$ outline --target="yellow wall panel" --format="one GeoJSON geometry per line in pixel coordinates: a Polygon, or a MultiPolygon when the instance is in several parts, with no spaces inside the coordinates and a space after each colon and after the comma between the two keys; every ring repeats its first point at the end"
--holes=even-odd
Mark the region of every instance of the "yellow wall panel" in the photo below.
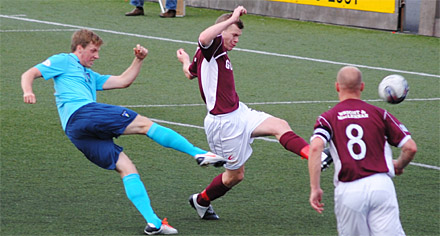
{"type": "Polygon", "coordinates": [[[285,2],[299,4],[319,6],[327,7],[348,9],[366,11],[385,13],[395,13],[395,8],[396,0],[267,0],[270,1],[285,2]]]}

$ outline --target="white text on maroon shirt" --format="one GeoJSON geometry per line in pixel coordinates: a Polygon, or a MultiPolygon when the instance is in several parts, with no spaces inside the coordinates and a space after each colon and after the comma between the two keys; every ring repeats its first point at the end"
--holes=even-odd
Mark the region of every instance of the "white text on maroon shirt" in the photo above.
{"type": "Polygon", "coordinates": [[[352,111],[348,110],[346,111],[344,111],[338,112],[338,120],[351,119],[358,119],[367,118],[369,117],[368,113],[367,113],[363,110],[356,110],[352,111]]]}

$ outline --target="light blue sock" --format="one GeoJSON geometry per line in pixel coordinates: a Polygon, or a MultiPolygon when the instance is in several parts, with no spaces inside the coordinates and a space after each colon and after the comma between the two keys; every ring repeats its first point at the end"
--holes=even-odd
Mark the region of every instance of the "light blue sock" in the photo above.
{"type": "Polygon", "coordinates": [[[174,149],[185,153],[190,155],[194,157],[195,155],[200,154],[204,154],[208,152],[197,147],[192,144],[186,139],[184,137],[173,130],[162,126],[156,123],[153,123],[146,135],[153,140],[159,144],[165,147],[174,149]]]}
{"type": "Polygon", "coordinates": [[[154,212],[150,204],[150,200],[147,193],[146,189],[140,178],[139,174],[129,174],[123,178],[123,182],[127,196],[135,206],[144,218],[147,223],[153,223],[156,228],[160,228],[162,224],[161,220],[154,212]]]}

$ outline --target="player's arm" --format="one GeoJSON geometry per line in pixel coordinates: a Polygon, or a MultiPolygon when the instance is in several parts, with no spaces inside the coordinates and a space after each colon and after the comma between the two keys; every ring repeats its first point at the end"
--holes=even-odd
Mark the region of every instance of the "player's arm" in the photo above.
{"type": "Polygon", "coordinates": [[[315,136],[312,140],[310,146],[308,164],[310,180],[310,185],[311,189],[309,201],[313,209],[315,209],[318,213],[322,213],[324,205],[325,204],[321,203],[323,192],[320,186],[321,164],[321,154],[324,148],[325,144],[323,140],[319,136],[315,136]]]}
{"type": "Polygon", "coordinates": [[[142,46],[138,44],[134,49],[133,48],[135,57],[131,64],[121,75],[117,76],[110,76],[107,81],[103,84],[103,88],[104,90],[113,89],[124,88],[128,87],[134,82],[140,71],[143,63],[143,60],[147,57],[148,53],[148,49],[147,49],[142,46]]]}
{"type": "Polygon", "coordinates": [[[35,104],[36,102],[36,97],[33,91],[33,81],[37,78],[42,77],[41,71],[36,68],[37,67],[32,67],[22,74],[21,79],[21,85],[23,92],[23,98],[25,103],[31,104],[35,104]]]}
{"type": "Polygon", "coordinates": [[[414,140],[410,139],[402,146],[400,155],[398,159],[394,161],[395,174],[397,175],[401,175],[402,174],[404,169],[414,158],[417,151],[417,146],[414,140]]]}
{"type": "Polygon", "coordinates": [[[203,46],[207,46],[211,44],[212,40],[220,34],[230,26],[238,21],[240,16],[244,14],[247,14],[247,10],[242,6],[238,6],[234,11],[231,17],[227,20],[211,26],[204,30],[199,36],[199,41],[203,46]]]}
{"type": "Polygon", "coordinates": [[[179,48],[176,53],[177,55],[178,60],[182,63],[182,68],[183,72],[188,79],[191,79],[196,78],[190,73],[189,68],[190,64],[191,64],[189,55],[183,50],[185,49],[179,48]]]}

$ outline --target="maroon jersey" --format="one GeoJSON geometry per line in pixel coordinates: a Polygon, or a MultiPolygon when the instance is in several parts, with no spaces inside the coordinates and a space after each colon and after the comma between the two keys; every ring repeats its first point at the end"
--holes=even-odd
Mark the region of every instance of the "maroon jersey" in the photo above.
{"type": "Polygon", "coordinates": [[[349,99],[341,102],[331,109],[318,117],[315,125],[314,136],[319,135],[329,142],[333,159],[335,163],[335,181],[350,182],[377,173],[389,173],[394,176],[394,171],[392,163],[392,154],[389,144],[400,147],[410,138],[410,134],[403,124],[402,124],[393,116],[385,110],[356,99],[349,99]]]}
{"type": "Polygon", "coordinates": [[[214,115],[229,113],[237,109],[239,102],[239,98],[236,92],[232,66],[228,57],[226,49],[224,48],[222,35],[218,35],[209,46],[204,48],[200,43],[189,69],[192,76],[198,77],[200,92],[209,112],[214,115]]]}

